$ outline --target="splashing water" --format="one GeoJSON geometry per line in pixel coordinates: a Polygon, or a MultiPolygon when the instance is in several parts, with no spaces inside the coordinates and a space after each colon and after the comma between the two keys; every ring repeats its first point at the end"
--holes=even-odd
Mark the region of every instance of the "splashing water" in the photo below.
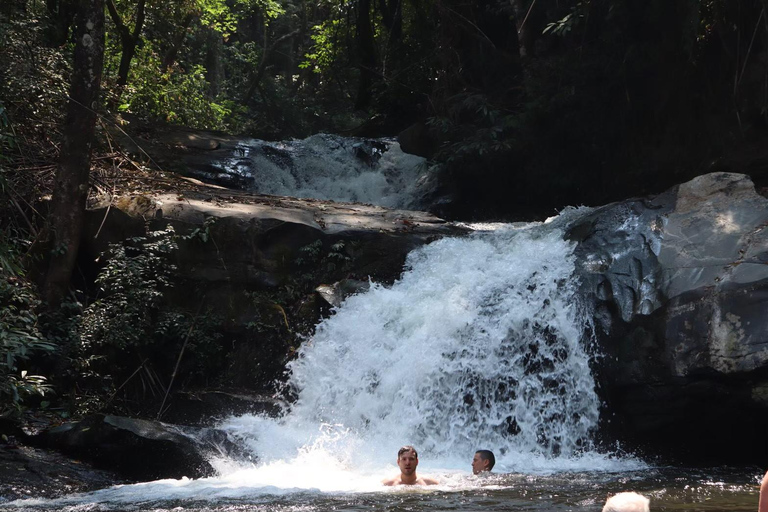
{"type": "Polygon", "coordinates": [[[590,440],[598,424],[599,402],[589,367],[589,355],[583,339],[589,329],[587,313],[577,301],[572,245],[562,239],[563,218],[545,225],[509,226],[461,239],[443,239],[411,253],[403,277],[390,288],[374,284],[367,293],[350,297],[333,315],[318,326],[315,336],[303,345],[297,359],[290,364],[290,386],[298,398],[284,417],[278,420],[251,416],[228,419],[222,426],[260,459],[260,467],[287,463],[320,476],[309,479],[314,487],[323,487],[323,474],[335,467],[364,476],[393,472],[398,446],[412,443],[420,450],[420,460],[444,471],[466,470],[475,449],[491,449],[497,454],[498,470],[532,472],[578,469],[611,470],[627,463],[596,452],[590,440]]]}
{"type": "Polygon", "coordinates": [[[45,502],[44,506],[100,502],[114,504],[176,500],[257,500],[258,496],[293,495],[297,493],[381,493],[381,478],[397,475],[396,454],[400,445],[414,444],[420,452],[419,473],[439,477],[442,491],[479,488],[518,488],[522,483],[514,474],[545,475],[583,471],[608,473],[640,470],[648,466],[633,458],[600,453],[590,442],[598,423],[599,401],[589,367],[588,313],[575,294],[573,245],[562,238],[567,219],[581,214],[574,210],[547,224],[488,226],[468,237],[443,239],[410,253],[403,277],[390,287],[373,284],[368,292],[348,298],[302,347],[290,367],[289,386],[298,398],[281,419],[245,415],[228,419],[220,425],[251,454],[251,462],[221,458],[213,462],[220,476],[196,480],[167,480],[107,489],[84,496],[45,502]],[[471,457],[476,449],[492,449],[497,455],[496,473],[513,473],[487,483],[469,474],[471,457]]]}

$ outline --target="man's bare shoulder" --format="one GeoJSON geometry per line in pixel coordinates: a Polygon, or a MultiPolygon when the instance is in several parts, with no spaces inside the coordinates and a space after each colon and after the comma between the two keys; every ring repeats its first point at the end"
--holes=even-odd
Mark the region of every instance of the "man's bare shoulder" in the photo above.
{"type": "Polygon", "coordinates": [[[389,478],[385,479],[382,481],[382,485],[387,486],[391,486],[398,485],[402,482],[399,476],[397,477],[389,478]]]}
{"type": "Polygon", "coordinates": [[[440,483],[437,479],[429,477],[423,477],[419,479],[424,483],[421,485],[437,485],[440,483]]]}

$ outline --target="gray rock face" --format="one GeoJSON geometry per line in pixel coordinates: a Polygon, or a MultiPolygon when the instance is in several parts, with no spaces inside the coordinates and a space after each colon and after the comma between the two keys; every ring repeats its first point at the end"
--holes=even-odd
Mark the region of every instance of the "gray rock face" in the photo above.
{"type": "Polygon", "coordinates": [[[55,498],[74,492],[85,492],[123,482],[114,473],[95,469],[80,461],[71,460],[59,454],[42,450],[27,446],[10,446],[0,444],[0,508],[8,501],[33,497],[55,498]]]}
{"type": "Polygon", "coordinates": [[[757,194],[747,175],[716,173],[699,177],[650,200],[633,200],[598,208],[570,230],[569,237],[580,242],[577,251],[580,260],[579,273],[585,296],[593,299],[604,357],[598,366],[608,410],[627,420],[628,429],[643,438],[659,441],[656,436],[666,436],[672,443],[706,437],[689,423],[692,415],[709,417],[708,422],[725,427],[742,421],[747,411],[766,416],[765,385],[761,377],[768,366],[768,211],[768,199],[757,194]]]}
{"type": "Polygon", "coordinates": [[[179,426],[160,422],[106,415],[93,415],[81,421],[65,424],[42,433],[33,442],[40,445],[58,450],[70,456],[88,461],[99,467],[107,468],[129,479],[142,481],[163,478],[200,477],[213,475],[214,471],[207,459],[207,455],[213,453],[224,453],[237,454],[237,446],[229,441],[225,433],[214,429],[179,426]]]}
{"type": "Polygon", "coordinates": [[[443,236],[464,233],[463,229],[424,212],[390,209],[362,204],[261,196],[236,191],[206,188],[199,193],[138,195],[116,198],[111,205],[90,209],[82,255],[81,268],[88,268],[107,248],[108,243],[160,229],[171,223],[177,235],[196,235],[180,239],[177,257],[178,281],[166,294],[167,301],[174,306],[193,312],[202,307],[221,318],[222,345],[228,349],[223,371],[213,376],[223,388],[268,391],[275,380],[281,378],[300,335],[310,331],[330,308],[329,303],[338,302],[371,279],[378,282],[391,282],[401,274],[406,256],[413,249],[443,236]],[[334,290],[326,299],[318,290],[334,290]]]}

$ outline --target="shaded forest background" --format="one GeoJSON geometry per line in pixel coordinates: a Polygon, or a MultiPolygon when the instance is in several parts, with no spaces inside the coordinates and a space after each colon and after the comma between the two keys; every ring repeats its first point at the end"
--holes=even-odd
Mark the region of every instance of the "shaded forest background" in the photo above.
{"type": "MultiPolygon", "coordinates": [[[[594,205],[655,192],[699,174],[716,170],[747,172],[762,187],[768,178],[768,0],[4,0],[0,6],[0,260],[3,271],[0,360],[2,411],[18,413],[24,398],[50,389],[50,382],[22,370],[35,353],[65,354],[66,363],[41,362],[34,371],[56,376],[67,414],[93,410],[88,401],[113,397],[132,368],[114,369],[115,353],[147,344],[141,333],[117,341],[99,324],[135,299],[151,310],[171,272],[162,255],[174,250],[172,241],[158,234],[117,255],[137,264],[136,276],[108,266],[101,277],[104,297],[120,297],[117,291],[131,286],[137,296],[97,307],[94,297],[67,296],[72,268],[54,280],[41,261],[75,258],[78,232],[63,241],[50,236],[57,221],[73,227],[80,222],[54,213],[58,203],[47,201],[68,165],[83,170],[86,184],[90,165],[70,159],[76,136],[95,124],[95,139],[80,140],[80,155],[114,155],[107,127],[174,124],[270,139],[304,137],[320,132],[370,137],[401,135],[403,146],[440,164],[441,185],[455,200],[437,213],[449,218],[514,220],[547,216],[566,205],[594,205]],[[103,35],[103,60],[77,52],[85,34],[103,35]],[[111,364],[115,374],[110,381],[79,391],[73,383],[99,379],[111,364]],[[110,345],[111,357],[101,353],[98,369],[89,350],[100,343],[110,345]],[[86,79],[98,84],[93,91],[81,85],[86,79]]],[[[157,322],[165,322],[163,343],[181,345],[195,312],[155,317],[143,332],[157,332],[157,322]]],[[[198,330],[201,362],[217,341],[215,333],[198,330]]],[[[132,326],[145,311],[124,311],[123,324],[132,326]]],[[[211,368],[192,369],[204,381],[211,368]]],[[[88,191],[74,180],[71,193],[88,191]]]]}
{"type": "MultiPolygon", "coordinates": [[[[580,0],[310,0],[106,0],[106,43],[100,112],[107,123],[124,113],[144,119],[272,139],[309,136],[320,131],[363,136],[393,136],[415,124],[416,151],[445,163],[445,174],[462,196],[448,216],[477,217],[546,214],[569,204],[600,204],[623,197],[655,191],[713,167],[765,167],[760,152],[765,134],[768,97],[768,24],[763,0],[580,0]]],[[[76,0],[4,1],[0,20],[0,98],[2,155],[6,168],[55,159],[72,66],[76,0]]]]}

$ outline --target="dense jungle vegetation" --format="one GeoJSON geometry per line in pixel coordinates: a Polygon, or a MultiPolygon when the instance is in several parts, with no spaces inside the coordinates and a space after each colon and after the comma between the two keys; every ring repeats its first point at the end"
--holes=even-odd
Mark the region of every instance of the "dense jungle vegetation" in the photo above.
{"type": "Polygon", "coordinates": [[[0,325],[0,414],[13,417],[32,405],[66,416],[116,407],[135,374],[133,396],[156,388],[162,395],[161,374],[171,374],[179,348],[191,350],[181,371],[187,384],[207,383],[217,363],[216,319],[163,307],[163,297],[174,271],[171,257],[180,237],[163,231],[113,247],[113,262],[103,268],[92,290],[78,291],[77,249],[88,187],[104,187],[97,174],[100,155],[115,155],[105,126],[121,126],[124,121],[176,124],[272,139],[307,136],[321,131],[369,137],[403,135],[403,144],[441,164],[443,187],[454,191],[455,201],[440,214],[454,218],[512,218],[545,216],[568,204],[594,204],[654,192],[711,169],[748,172],[761,187],[768,173],[768,0],[4,0],[0,5],[0,325]],[[153,371],[124,358],[130,352],[138,361],[161,360],[153,371]]]}

